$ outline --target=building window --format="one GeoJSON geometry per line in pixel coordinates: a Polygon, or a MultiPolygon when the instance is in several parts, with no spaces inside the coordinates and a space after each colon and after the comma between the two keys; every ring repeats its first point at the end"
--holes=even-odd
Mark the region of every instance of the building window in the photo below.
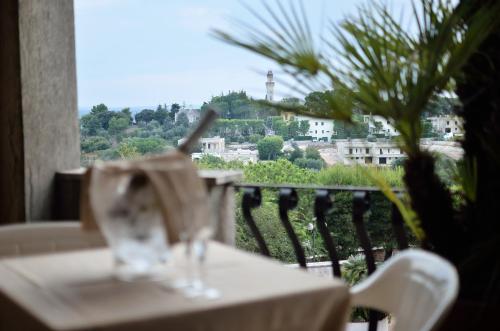
{"type": "Polygon", "coordinates": [[[365,151],[368,155],[369,152],[369,148],[366,148],[365,151]]]}
{"type": "Polygon", "coordinates": [[[324,124],[324,122],[321,122],[322,127],[324,124]]]}
{"type": "Polygon", "coordinates": [[[318,122],[315,122],[315,125],[318,126],[318,122]]]}
{"type": "Polygon", "coordinates": [[[447,121],[447,125],[449,125],[449,121],[447,121]]]}
{"type": "Polygon", "coordinates": [[[315,134],[317,134],[317,130],[315,130],[315,134]]]}
{"type": "Polygon", "coordinates": [[[353,152],[352,148],[349,148],[349,154],[352,154],[353,152]]]}
{"type": "Polygon", "coordinates": [[[322,130],[323,135],[324,134],[324,130],[322,130]]]}
{"type": "Polygon", "coordinates": [[[380,154],[383,154],[383,152],[381,148],[380,150],[380,154]]]}
{"type": "Polygon", "coordinates": [[[381,157],[380,159],[379,157],[379,164],[387,164],[387,159],[385,157],[381,157]]]}

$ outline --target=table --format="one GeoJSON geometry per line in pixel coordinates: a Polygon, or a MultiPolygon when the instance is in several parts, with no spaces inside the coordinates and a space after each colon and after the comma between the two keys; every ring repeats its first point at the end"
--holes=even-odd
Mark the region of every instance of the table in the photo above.
{"type": "MultiPolygon", "coordinates": [[[[342,330],[349,313],[349,294],[347,286],[340,280],[319,278],[301,270],[292,269],[272,260],[237,250],[229,246],[211,242],[208,249],[209,254],[205,269],[206,283],[220,290],[222,297],[216,300],[198,299],[188,299],[175,290],[169,289],[161,282],[146,281],[134,282],[121,282],[112,278],[112,252],[107,248],[4,259],[0,263],[0,330],[228,330],[319,330],[342,330]]],[[[177,277],[183,268],[171,268],[169,277],[177,277]]],[[[177,247],[172,251],[177,261],[182,253],[182,247],[177,247]]]]}

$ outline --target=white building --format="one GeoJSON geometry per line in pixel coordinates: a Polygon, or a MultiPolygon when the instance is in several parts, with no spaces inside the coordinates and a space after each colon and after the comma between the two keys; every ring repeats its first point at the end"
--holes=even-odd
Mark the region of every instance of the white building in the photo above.
{"type": "Polygon", "coordinates": [[[225,152],[225,138],[222,138],[218,136],[210,138],[202,138],[200,139],[200,143],[202,146],[202,152],[211,154],[216,153],[221,153],[225,152]]]}
{"type": "Polygon", "coordinates": [[[428,120],[430,120],[434,130],[439,133],[450,136],[450,137],[463,135],[463,123],[462,118],[454,115],[448,115],[444,116],[429,117],[428,120]]]}
{"type": "Polygon", "coordinates": [[[306,135],[313,137],[313,141],[323,141],[330,142],[333,134],[335,134],[334,129],[334,120],[316,118],[308,116],[300,115],[296,115],[292,113],[288,112],[283,112],[282,115],[283,120],[287,122],[290,121],[298,121],[299,123],[302,121],[307,121],[309,124],[309,130],[306,135]]]}
{"type": "Polygon", "coordinates": [[[344,164],[351,164],[355,163],[364,164],[371,164],[383,166],[387,166],[390,165],[397,160],[406,156],[401,149],[397,145],[397,144],[391,141],[381,141],[371,142],[362,139],[356,140],[345,140],[338,140],[336,141],[338,152],[344,160],[344,164]]]}
{"type": "Polygon", "coordinates": [[[246,163],[253,162],[254,163],[258,161],[258,151],[254,150],[246,149],[239,148],[235,150],[226,150],[225,143],[225,139],[218,137],[213,137],[211,138],[201,138],[200,143],[202,146],[202,151],[199,153],[192,153],[192,160],[201,159],[205,155],[211,155],[222,158],[225,162],[232,161],[241,161],[246,164],[246,163]]]}
{"type": "MultiPolygon", "coordinates": [[[[199,142],[201,146],[202,153],[213,154],[221,153],[225,152],[225,138],[222,138],[218,136],[214,137],[208,138],[201,138],[199,142]]],[[[178,145],[180,145],[185,139],[186,138],[182,138],[178,140],[178,145]]]]}
{"type": "Polygon", "coordinates": [[[195,122],[199,120],[200,116],[200,109],[180,109],[175,115],[175,122],[177,122],[178,118],[179,115],[183,113],[186,114],[188,121],[190,124],[195,122]]]}
{"type": "Polygon", "coordinates": [[[387,136],[398,136],[399,132],[395,129],[392,122],[380,116],[376,115],[372,116],[373,115],[363,115],[363,122],[368,124],[369,128],[369,132],[375,134],[383,134],[387,136]]]}

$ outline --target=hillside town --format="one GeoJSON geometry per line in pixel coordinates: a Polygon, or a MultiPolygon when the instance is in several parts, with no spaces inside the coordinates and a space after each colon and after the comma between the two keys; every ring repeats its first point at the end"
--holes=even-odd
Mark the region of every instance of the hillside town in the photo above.
{"type": "MultiPolygon", "coordinates": [[[[277,87],[272,71],[267,71],[265,83],[265,94],[261,100],[251,98],[244,91],[223,93],[212,97],[200,107],[188,107],[184,104],[159,105],[154,109],[146,108],[135,112],[128,108],[117,111],[110,110],[103,104],[94,106],[89,113],[81,117],[81,162],[83,166],[91,164],[98,160],[111,160],[121,158],[132,158],[142,155],[161,153],[169,149],[175,148],[197,123],[207,109],[212,108],[219,112],[219,118],[201,139],[197,148],[191,154],[193,160],[200,160],[206,157],[214,157],[226,162],[236,161],[245,164],[284,158],[301,167],[315,170],[336,165],[372,165],[384,167],[400,165],[406,156],[398,143],[400,134],[391,121],[376,115],[353,114],[352,125],[330,119],[299,115],[289,111],[278,112],[272,105],[288,105],[304,107],[314,113],[318,109],[323,107],[322,103],[330,91],[312,92],[303,99],[295,98],[285,98],[277,100],[275,92],[277,87]],[[305,157],[307,150],[314,150],[314,158],[305,157]]],[[[439,96],[421,118],[422,132],[420,142],[421,148],[444,155],[453,160],[459,160],[464,153],[458,142],[463,136],[462,120],[453,113],[454,99],[439,96]]]]}
{"type": "MultiPolygon", "coordinates": [[[[404,151],[399,148],[396,140],[399,134],[390,121],[379,116],[363,115],[362,122],[368,127],[368,134],[364,137],[353,138],[349,137],[342,137],[335,129],[335,120],[317,118],[295,114],[290,112],[281,112],[280,117],[286,124],[307,122],[308,132],[295,138],[305,138],[299,140],[292,138],[284,141],[282,152],[291,151],[296,146],[304,151],[309,145],[319,150],[321,156],[327,165],[344,164],[371,164],[379,166],[390,166],[405,157],[404,151]]],[[[441,153],[455,160],[461,159],[463,152],[457,140],[463,136],[462,122],[460,118],[452,114],[430,116],[424,119],[429,125],[435,137],[421,139],[421,145],[425,149],[441,153]]],[[[241,143],[226,142],[226,138],[217,135],[200,139],[201,150],[192,154],[192,159],[200,159],[205,155],[210,155],[222,158],[225,162],[237,160],[244,163],[255,162],[259,160],[256,143],[247,142],[241,143]]],[[[274,92],[275,84],[272,71],[269,71],[267,75],[265,101],[275,101],[274,92]]],[[[176,119],[182,114],[186,114],[189,124],[199,120],[201,109],[181,109],[176,115],[176,119]]],[[[266,136],[280,136],[275,130],[266,127],[266,136]]]]}

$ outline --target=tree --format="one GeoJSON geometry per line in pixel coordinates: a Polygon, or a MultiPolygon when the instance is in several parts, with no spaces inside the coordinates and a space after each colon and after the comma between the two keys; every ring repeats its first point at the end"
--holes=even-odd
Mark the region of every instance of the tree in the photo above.
{"type": "Polygon", "coordinates": [[[297,136],[299,132],[299,122],[295,121],[291,121],[288,125],[288,137],[292,138],[297,136]]]}
{"type": "Polygon", "coordinates": [[[147,123],[153,120],[154,119],[155,111],[151,109],[144,109],[135,115],[135,119],[136,123],[142,122],[147,123]]]}
{"type": "MultiPolygon", "coordinates": [[[[338,28],[330,29],[333,33],[327,52],[316,48],[311,33],[305,33],[308,20],[294,19],[265,35],[248,34],[246,40],[224,32],[218,32],[219,38],[231,44],[251,50],[283,66],[304,88],[317,82],[319,77],[327,76],[337,95],[333,97],[328,113],[330,118],[348,121],[353,121],[354,110],[366,115],[372,113],[393,121],[395,129],[399,132],[398,142],[407,155],[404,180],[410,202],[405,203],[393,196],[407,224],[418,238],[424,240],[424,247],[442,255],[457,266],[461,278],[460,299],[477,300],[474,304],[479,309],[474,314],[494,308],[485,305],[500,303],[500,278],[496,277],[500,268],[500,226],[498,220],[500,213],[500,173],[498,169],[500,165],[500,126],[498,122],[500,106],[500,59],[499,55],[500,41],[500,1],[481,1],[461,0],[458,5],[446,0],[421,0],[421,9],[414,11],[413,19],[418,29],[411,34],[384,4],[371,9],[361,8],[358,14],[345,19],[338,28]],[[454,87],[463,106],[458,113],[464,117],[465,129],[464,149],[465,153],[461,171],[464,203],[457,204],[448,188],[435,172],[435,159],[432,154],[422,148],[420,142],[423,131],[421,117],[434,97],[448,92],[454,87]],[[337,54],[334,62],[329,57],[330,53],[337,54]]],[[[274,22],[279,14],[271,12],[271,18],[274,22]]],[[[281,10],[281,15],[288,18],[286,10],[281,10]]]]}
{"type": "Polygon", "coordinates": [[[134,159],[140,156],[140,153],[138,152],[136,147],[134,146],[129,142],[122,142],[118,147],[117,151],[121,159],[134,159]]]}
{"type": "Polygon", "coordinates": [[[320,170],[323,168],[324,164],[322,160],[315,159],[299,158],[292,162],[299,167],[302,168],[307,169],[320,170]]]}
{"type": "Polygon", "coordinates": [[[181,108],[179,104],[175,103],[173,103],[170,108],[169,116],[172,121],[175,121],[175,114],[177,114],[180,110],[181,108]]]}
{"type": "Polygon", "coordinates": [[[129,138],[120,144],[124,144],[134,147],[135,151],[142,155],[160,153],[166,150],[167,145],[166,141],[160,138],[143,138],[135,137],[133,138],[129,138]]]}
{"type": "Polygon", "coordinates": [[[93,116],[98,119],[98,120],[100,124],[100,128],[107,130],[109,125],[109,122],[114,115],[115,117],[115,112],[109,111],[107,106],[106,105],[101,103],[102,104],[96,105],[91,108],[90,115],[93,116]]]}
{"type": "Polygon", "coordinates": [[[289,154],[288,159],[289,161],[293,163],[296,159],[303,158],[304,154],[302,150],[299,148],[297,144],[293,143],[292,145],[293,149],[291,153],[289,154]]]}
{"type": "Polygon", "coordinates": [[[177,118],[176,125],[186,127],[186,128],[189,127],[189,121],[187,115],[184,113],[180,113],[177,118]]]}
{"type": "Polygon", "coordinates": [[[425,138],[430,138],[437,137],[438,135],[433,126],[430,120],[423,120],[422,123],[422,137],[425,138]]]}
{"type": "Polygon", "coordinates": [[[282,138],[277,136],[269,136],[271,137],[266,137],[261,140],[257,143],[257,147],[259,155],[259,160],[276,160],[281,153],[282,148],[284,143],[282,138]]]}
{"type": "Polygon", "coordinates": [[[186,136],[187,130],[188,129],[184,126],[175,126],[170,129],[165,131],[163,137],[168,140],[172,141],[175,144],[177,144],[177,141],[182,138],[186,136]]]}
{"type": "Polygon", "coordinates": [[[110,148],[111,146],[109,142],[106,138],[98,136],[99,137],[91,137],[87,139],[82,140],[81,145],[82,152],[89,153],[110,148]]]}
{"type": "Polygon", "coordinates": [[[82,126],[84,135],[92,136],[97,134],[98,130],[101,129],[101,123],[99,119],[95,115],[91,114],[87,114],[83,116],[82,117],[80,121],[81,121],[82,126]]]}
{"type": "Polygon", "coordinates": [[[111,135],[118,135],[124,132],[129,126],[129,119],[126,117],[121,117],[115,116],[114,118],[113,116],[109,122],[109,126],[108,131],[111,135]]]}
{"type": "Polygon", "coordinates": [[[335,121],[335,129],[337,133],[336,139],[357,138],[366,138],[369,132],[368,123],[366,123],[355,121],[354,120],[352,124],[339,121],[335,121]]]}
{"type": "Polygon", "coordinates": [[[290,105],[297,105],[301,103],[301,100],[299,98],[293,97],[284,97],[280,102],[280,103],[290,105]]]}
{"type": "Polygon", "coordinates": [[[334,93],[331,91],[325,91],[323,92],[312,92],[305,97],[305,105],[308,110],[315,112],[323,112],[328,110],[330,106],[328,102],[330,96],[334,93]]]}
{"type": "Polygon", "coordinates": [[[263,136],[259,134],[253,134],[248,137],[248,142],[253,143],[251,144],[256,144],[257,142],[263,138],[263,136]]]}
{"type": "Polygon", "coordinates": [[[310,127],[309,121],[305,120],[301,120],[299,124],[299,131],[302,136],[304,136],[308,135],[310,127]]]}
{"type": "Polygon", "coordinates": [[[280,117],[278,116],[274,116],[276,117],[272,117],[271,121],[272,121],[271,127],[274,131],[276,135],[280,136],[285,140],[289,139],[288,130],[288,126],[286,122],[280,117]]]}
{"type": "Polygon", "coordinates": [[[105,104],[101,103],[102,104],[94,105],[91,109],[90,114],[92,115],[96,115],[107,112],[109,111],[107,106],[105,104]]]}
{"type": "Polygon", "coordinates": [[[128,119],[129,124],[130,126],[133,122],[133,119],[132,114],[130,110],[131,109],[127,107],[127,108],[122,109],[120,115],[128,119]]]}
{"type": "Polygon", "coordinates": [[[164,108],[160,105],[159,104],[156,110],[153,115],[153,119],[157,121],[161,124],[163,125],[169,116],[169,114],[166,108],[164,108]]]}
{"type": "Polygon", "coordinates": [[[459,107],[459,100],[455,98],[446,97],[437,95],[430,100],[423,113],[424,118],[432,116],[452,115],[455,108],[459,107]]]}
{"type": "Polygon", "coordinates": [[[164,121],[162,125],[164,131],[167,131],[173,128],[174,126],[174,121],[168,116],[164,121]]]}
{"type": "Polygon", "coordinates": [[[320,153],[318,149],[312,146],[307,146],[305,152],[305,158],[308,159],[322,160],[320,153]]]}

